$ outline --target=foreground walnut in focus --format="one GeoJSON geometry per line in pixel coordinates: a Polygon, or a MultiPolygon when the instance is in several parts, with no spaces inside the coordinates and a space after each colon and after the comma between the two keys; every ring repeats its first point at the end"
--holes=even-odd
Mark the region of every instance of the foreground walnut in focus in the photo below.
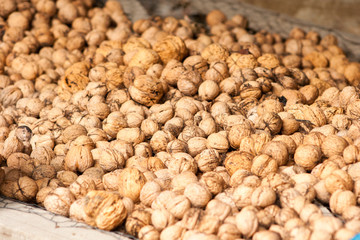
{"type": "Polygon", "coordinates": [[[132,99],[137,102],[146,106],[151,106],[155,104],[160,100],[164,93],[164,91],[162,83],[158,80],[153,77],[146,75],[140,75],[134,80],[133,84],[129,88],[129,92],[132,99]]]}

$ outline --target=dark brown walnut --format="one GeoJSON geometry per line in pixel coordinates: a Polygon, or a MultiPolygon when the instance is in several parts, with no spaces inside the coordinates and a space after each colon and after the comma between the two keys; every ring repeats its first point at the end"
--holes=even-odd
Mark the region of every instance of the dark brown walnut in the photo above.
{"type": "Polygon", "coordinates": [[[145,75],[140,75],[134,80],[133,84],[129,88],[129,92],[132,99],[137,102],[146,106],[151,106],[155,104],[160,100],[164,93],[164,89],[162,84],[159,80],[149,76],[145,75]]]}

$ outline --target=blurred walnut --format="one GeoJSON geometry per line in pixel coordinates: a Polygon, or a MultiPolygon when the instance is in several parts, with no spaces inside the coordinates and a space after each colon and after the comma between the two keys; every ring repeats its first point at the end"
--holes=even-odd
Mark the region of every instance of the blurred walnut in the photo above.
{"type": "Polygon", "coordinates": [[[75,200],[75,198],[69,189],[62,187],[58,188],[57,188],[48,194],[44,201],[44,205],[46,209],[47,210],[51,212],[65,216],[69,216],[69,210],[71,205],[75,200]]]}

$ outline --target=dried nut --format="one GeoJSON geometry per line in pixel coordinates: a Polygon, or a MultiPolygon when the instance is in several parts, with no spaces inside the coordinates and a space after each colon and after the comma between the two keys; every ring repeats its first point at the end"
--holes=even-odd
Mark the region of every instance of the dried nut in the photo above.
{"type": "Polygon", "coordinates": [[[139,67],[144,69],[145,70],[146,70],[153,65],[159,62],[160,58],[157,52],[151,49],[145,48],[138,48],[132,51],[133,54],[130,61],[128,62],[128,66],[131,67],[139,67]]]}
{"type": "Polygon", "coordinates": [[[47,195],[44,201],[44,205],[46,209],[47,210],[51,212],[65,216],[69,216],[69,210],[71,205],[75,200],[75,198],[69,189],[62,187],[58,188],[57,188],[51,192],[47,195]]]}
{"type": "Polygon", "coordinates": [[[262,231],[256,232],[253,237],[254,240],[280,240],[281,238],[279,234],[275,232],[271,231],[264,230],[262,231]]]}
{"type": "Polygon", "coordinates": [[[160,234],[153,226],[149,225],[148,225],[141,228],[138,234],[139,238],[139,239],[144,240],[149,240],[160,239],[160,234]]]}
{"type": "Polygon", "coordinates": [[[296,150],[294,156],[294,160],[296,164],[302,167],[307,170],[312,170],[316,165],[318,161],[320,161],[321,156],[321,152],[319,147],[313,145],[301,144],[296,150]]]}
{"type": "Polygon", "coordinates": [[[276,198],[276,194],[274,190],[271,189],[273,188],[267,187],[257,187],[252,194],[251,198],[251,202],[253,206],[262,207],[266,207],[273,204],[275,202],[276,198]]]}
{"type": "Polygon", "coordinates": [[[340,219],[332,216],[322,216],[314,221],[313,224],[313,228],[314,232],[317,231],[323,231],[327,232],[331,234],[335,233],[337,230],[341,228],[343,224],[342,223],[340,219]]]}
{"type": "Polygon", "coordinates": [[[236,215],[236,225],[239,230],[244,237],[248,238],[254,235],[258,228],[258,220],[256,214],[256,212],[250,209],[244,208],[236,215]]]}
{"type": "Polygon", "coordinates": [[[243,138],[251,135],[252,131],[249,125],[245,124],[238,124],[231,127],[228,134],[228,137],[231,147],[238,149],[240,146],[241,142],[243,138]]]}
{"type": "Polygon", "coordinates": [[[134,236],[137,236],[141,228],[147,225],[150,225],[151,221],[151,213],[145,210],[143,210],[139,209],[134,211],[127,217],[125,225],[125,228],[127,232],[134,236]]]}
{"type": "Polygon", "coordinates": [[[207,204],[211,199],[211,194],[207,188],[203,185],[199,183],[191,183],[185,188],[184,192],[184,195],[189,199],[193,207],[205,207],[207,204]]]}
{"type": "Polygon", "coordinates": [[[153,49],[157,52],[160,57],[161,61],[165,64],[167,64],[171,59],[175,59],[179,61],[181,61],[187,54],[187,49],[182,39],[176,36],[167,36],[167,37],[156,43],[153,47],[153,49]]]}
{"type": "Polygon", "coordinates": [[[175,222],[175,217],[167,210],[163,208],[164,209],[157,209],[152,212],[151,218],[151,222],[154,227],[158,230],[160,231],[169,226],[173,225],[175,222]]]}
{"type": "Polygon", "coordinates": [[[221,192],[222,192],[225,186],[225,183],[222,177],[218,173],[214,172],[206,172],[206,173],[202,175],[200,179],[200,183],[204,184],[211,193],[211,194],[216,195],[221,192]]]}
{"type": "Polygon", "coordinates": [[[66,155],[65,160],[65,169],[68,170],[76,172],[76,171],[83,172],[87,169],[93,166],[94,162],[92,155],[90,151],[87,147],[81,146],[72,146],[66,155]]]}
{"type": "Polygon", "coordinates": [[[205,172],[209,172],[214,170],[220,163],[220,158],[219,154],[216,150],[212,149],[205,149],[199,154],[195,157],[195,160],[200,171],[205,172]]]}
{"type": "Polygon", "coordinates": [[[129,86],[129,91],[130,95],[134,101],[135,101],[146,106],[151,106],[155,104],[160,100],[164,93],[163,85],[162,85],[160,81],[152,77],[145,75],[140,75],[134,80],[133,85],[129,86]]]}
{"type": "Polygon", "coordinates": [[[144,185],[145,185],[146,181],[145,177],[138,169],[134,168],[125,168],[124,170],[120,172],[118,179],[118,190],[121,196],[123,197],[127,197],[131,199],[136,203],[139,199],[141,190],[144,185]]]}
{"type": "Polygon", "coordinates": [[[148,206],[151,206],[152,203],[160,193],[161,192],[161,188],[159,184],[157,182],[153,181],[148,181],[150,182],[146,182],[144,186],[142,188],[140,192],[140,201],[144,204],[148,206]]]}
{"type": "Polygon", "coordinates": [[[241,152],[235,151],[227,154],[227,155],[224,162],[224,166],[225,166],[227,171],[230,175],[231,176],[237,171],[240,169],[243,169],[249,171],[251,170],[252,163],[252,159],[255,157],[251,154],[246,152],[241,152]]]}
{"type": "Polygon", "coordinates": [[[253,161],[251,169],[251,172],[258,176],[263,177],[272,172],[276,172],[278,168],[278,165],[276,160],[265,154],[261,154],[254,158],[253,161]]]}
{"type": "Polygon", "coordinates": [[[344,150],[348,145],[348,142],[343,138],[339,136],[333,135],[331,135],[326,137],[321,145],[321,149],[325,156],[329,157],[335,155],[342,155],[342,154],[344,150]]]}
{"type": "MultiPolygon", "coordinates": [[[[127,215],[127,211],[124,204],[120,198],[119,194],[111,192],[101,191],[91,191],[83,198],[82,209],[86,215],[85,219],[84,219],[87,224],[97,227],[104,230],[111,230],[115,228],[122,223],[125,219],[127,215]]],[[[76,212],[73,212],[72,216],[76,218],[77,214],[76,212]]]]}
{"type": "Polygon", "coordinates": [[[69,189],[75,197],[77,199],[84,197],[88,192],[92,190],[96,190],[96,186],[94,180],[90,177],[85,175],[81,175],[69,186],[69,189]]]}
{"type": "Polygon", "coordinates": [[[218,232],[218,236],[220,239],[229,240],[233,240],[237,238],[240,234],[240,232],[236,226],[236,225],[228,223],[224,223],[219,227],[218,232]]]}
{"type": "Polygon", "coordinates": [[[270,141],[264,145],[262,150],[261,152],[268,155],[277,161],[278,166],[282,166],[286,164],[288,160],[289,154],[287,149],[288,149],[285,143],[278,141],[270,141]]]}
{"type": "Polygon", "coordinates": [[[197,182],[198,180],[197,176],[192,172],[188,171],[185,171],[175,176],[171,181],[172,190],[175,192],[183,193],[187,185],[194,182],[197,182]]]}
{"type": "Polygon", "coordinates": [[[278,55],[267,53],[268,54],[264,54],[256,60],[260,63],[261,66],[266,68],[271,69],[278,67],[280,64],[280,62],[277,56],[278,55]]]}
{"type": "Polygon", "coordinates": [[[229,54],[228,50],[219,44],[215,43],[213,44],[211,44],[204,49],[201,53],[201,57],[206,60],[209,64],[213,62],[220,61],[224,61],[228,58],[229,54]]]}
{"type": "Polygon", "coordinates": [[[350,192],[353,188],[353,181],[349,174],[343,170],[334,170],[330,175],[325,178],[325,186],[326,190],[332,194],[333,193],[337,190],[350,190],[350,192]]]}
{"type": "Polygon", "coordinates": [[[342,191],[344,190],[336,190],[331,196],[329,204],[330,206],[331,211],[337,214],[343,214],[343,213],[347,207],[354,206],[356,205],[356,197],[354,193],[348,190],[342,191]]]}
{"type": "Polygon", "coordinates": [[[174,240],[182,238],[186,231],[186,229],[185,229],[180,226],[176,225],[173,225],[166,228],[161,232],[160,236],[160,240],[174,240]]]}
{"type": "Polygon", "coordinates": [[[229,147],[229,143],[226,137],[220,133],[214,133],[210,135],[209,135],[207,139],[208,141],[208,147],[216,150],[220,153],[222,153],[227,152],[227,151],[229,147]]]}

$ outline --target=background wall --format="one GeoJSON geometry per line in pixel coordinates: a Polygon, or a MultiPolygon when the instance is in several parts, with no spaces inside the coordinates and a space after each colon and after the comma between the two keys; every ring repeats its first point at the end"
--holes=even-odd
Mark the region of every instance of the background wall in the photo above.
{"type": "Polygon", "coordinates": [[[257,6],[272,10],[277,12],[286,14],[295,18],[313,23],[314,24],[337,29],[355,34],[360,35],[360,0],[269,0],[234,0],[236,1],[245,2],[257,6]]]}
{"type": "Polygon", "coordinates": [[[319,32],[321,36],[332,34],[338,38],[339,45],[344,49],[350,59],[360,61],[360,0],[119,0],[123,5],[125,11],[133,21],[155,15],[166,16],[171,15],[178,18],[182,18],[184,14],[191,15],[200,15],[204,16],[210,11],[214,9],[221,9],[229,18],[238,13],[244,16],[249,20],[249,28],[256,30],[264,29],[265,30],[278,33],[284,37],[288,35],[292,28],[296,26],[301,28],[306,31],[313,30],[319,32]]]}

